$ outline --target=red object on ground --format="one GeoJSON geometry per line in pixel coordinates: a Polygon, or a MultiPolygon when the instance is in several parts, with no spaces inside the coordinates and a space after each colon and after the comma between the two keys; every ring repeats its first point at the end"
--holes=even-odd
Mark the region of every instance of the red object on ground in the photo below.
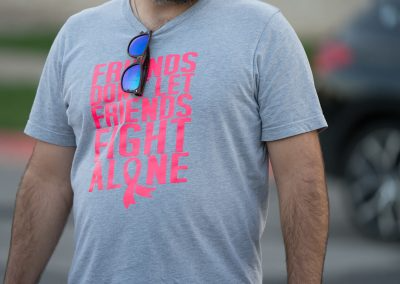
{"type": "Polygon", "coordinates": [[[18,131],[0,130],[0,160],[2,164],[15,164],[15,163],[19,164],[27,162],[32,152],[35,139],[31,138],[23,133],[18,131]]]}

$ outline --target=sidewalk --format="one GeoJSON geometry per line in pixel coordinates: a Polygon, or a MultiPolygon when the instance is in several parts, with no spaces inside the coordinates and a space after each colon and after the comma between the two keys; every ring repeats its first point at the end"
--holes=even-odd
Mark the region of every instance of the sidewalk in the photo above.
{"type": "Polygon", "coordinates": [[[8,84],[29,83],[35,83],[39,80],[43,67],[46,58],[46,54],[36,52],[18,51],[14,51],[7,49],[0,49],[0,82],[4,82],[8,84]]]}
{"type": "MultiPolygon", "coordinates": [[[[294,26],[297,32],[302,36],[313,39],[334,30],[350,17],[355,12],[370,4],[372,0],[340,0],[332,1],[310,0],[293,1],[283,0],[263,0],[280,8],[284,14],[294,26]]],[[[57,26],[64,22],[70,15],[74,14],[82,9],[98,5],[107,1],[103,0],[90,0],[82,1],[74,0],[70,1],[38,0],[25,1],[21,0],[2,0],[0,3],[0,31],[21,30],[34,29],[41,27],[57,26]]]]}

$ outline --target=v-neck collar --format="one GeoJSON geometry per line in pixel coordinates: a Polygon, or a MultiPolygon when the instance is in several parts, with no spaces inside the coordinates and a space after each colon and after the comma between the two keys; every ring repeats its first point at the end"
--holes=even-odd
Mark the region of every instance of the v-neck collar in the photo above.
{"type": "MultiPolygon", "coordinates": [[[[173,28],[185,20],[190,18],[201,10],[206,6],[208,2],[213,0],[198,0],[197,2],[182,13],[172,19],[153,32],[153,38],[160,34],[162,34],[173,28]]],[[[142,31],[149,31],[137,18],[133,12],[130,2],[130,0],[119,0],[122,4],[122,12],[124,16],[131,26],[132,25],[135,29],[142,31]]]]}

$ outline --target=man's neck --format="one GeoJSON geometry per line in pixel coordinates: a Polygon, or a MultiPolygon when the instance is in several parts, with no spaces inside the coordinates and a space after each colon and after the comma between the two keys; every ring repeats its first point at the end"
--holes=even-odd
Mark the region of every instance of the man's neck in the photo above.
{"type": "Polygon", "coordinates": [[[173,2],[165,1],[159,1],[165,3],[159,3],[155,0],[130,0],[132,9],[138,19],[150,30],[155,30],[182,13],[192,6],[197,0],[188,1],[187,3],[178,4],[173,2]],[[135,7],[135,2],[136,4],[136,10],[135,7]]]}

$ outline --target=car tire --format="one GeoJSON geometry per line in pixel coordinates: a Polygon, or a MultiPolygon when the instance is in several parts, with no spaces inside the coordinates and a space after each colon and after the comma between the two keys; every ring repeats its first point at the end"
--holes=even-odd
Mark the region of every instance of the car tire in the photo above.
{"type": "Polygon", "coordinates": [[[344,177],[350,205],[351,219],[353,223],[361,232],[370,237],[386,241],[396,241],[400,240],[400,121],[382,121],[367,125],[354,135],[346,151],[344,163],[344,177]]]}

